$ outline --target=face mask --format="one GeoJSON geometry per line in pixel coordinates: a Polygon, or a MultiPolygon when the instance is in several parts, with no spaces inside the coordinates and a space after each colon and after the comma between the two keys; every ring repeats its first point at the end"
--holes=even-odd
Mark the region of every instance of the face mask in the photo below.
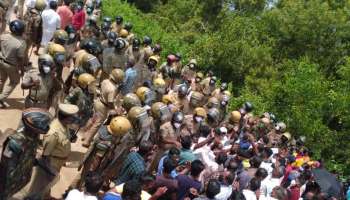
{"type": "Polygon", "coordinates": [[[75,34],[74,33],[70,33],[69,36],[70,39],[74,39],[75,38],[75,34]]]}
{"type": "Polygon", "coordinates": [[[189,67],[192,71],[195,67],[195,65],[191,63],[189,66],[189,67]]]}
{"type": "Polygon", "coordinates": [[[210,84],[209,82],[210,85],[215,85],[215,81],[214,80],[210,80],[210,84]]]}
{"type": "Polygon", "coordinates": [[[198,124],[199,123],[203,121],[203,118],[199,116],[195,116],[195,120],[198,124]]]}
{"type": "Polygon", "coordinates": [[[51,70],[51,68],[47,66],[43,66],[43,70],[45,74],[48,74],[51,70]]]}
{"type": "Polygon", "coordinates": [[[198,83],[202,80],[197,78],[196,78],[195,81],[197,83],[198,83]]]}
{"type": "Polygon", "coordinates": [[[174,126],[177,130],[178,129],[181,127],[181,124],[176,122],[175,121],[174,126]]]}

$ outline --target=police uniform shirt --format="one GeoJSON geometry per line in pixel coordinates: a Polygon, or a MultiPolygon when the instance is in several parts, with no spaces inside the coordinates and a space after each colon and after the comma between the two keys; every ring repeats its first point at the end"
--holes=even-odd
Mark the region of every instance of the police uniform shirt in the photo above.
{"type": "Polygon", "coordinates": [[[50,125],[50,129],[47,134],[44,135],[43,144],[43,156],[50,156],[64,159],[68,157],[70,153],[71,149],[71,144],[69,138],[69,132],[68,128],[63,126],[63,125],[58,119],[54,119],[50,125]]]}
{"type": "Polygon", "coordinates": [[[12,35],[13,34],[4,34],[0,36],[1,55],[4,60],[10,64],[13,65],[17,66],[19,63],[19,61],[24,59],[25,57],[26,43],[21,37],[12,35]]]}
{"type": "Polygon", "coordinates": [[[37,101],[45,101],[48,99],[49,93],[53,86],[53,81],[51,77],[52,76],[46,75],[48,76],[41,76],[40,72],[36,69],[32,69],[26,73],[25,74],[23,78],[23,84],[29,84],[33,82],[38,81],[40,82],[38,88],[36,89],[30,89],[30,98],[37,101]]]}
{"type": "Polygon", "coordinates": [[[101,83],[101,97],[105,104],[106,103],[113,103],[117,94],[117,86],[109,80],[107,79],[101,83]]]}

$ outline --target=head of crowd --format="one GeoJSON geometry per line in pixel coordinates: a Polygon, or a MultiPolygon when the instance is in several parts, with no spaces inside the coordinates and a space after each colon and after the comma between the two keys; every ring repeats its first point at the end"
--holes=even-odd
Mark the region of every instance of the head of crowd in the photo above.
{"type": "Polygon", "coordinates": [[[255,113],[254,104],[248,101],[239,107],[229,107],[233,97],[228,83],[221,80],[212,70],[202,71],[196,59],[185,60],[180,52],[174,52],[162,58],[162,44],[147,35],[142,36],[133,33],[133,24],[119,15],[115,17],[100,16],[101,1],[63,1],[27,0],[25,13],[17,13],[18,18],[9,23],[9,32],[3,31],[0,37],[0,84],[0,107],[11,108],[6,99],[20,82],[22,90],[28,90],[19,129],[8,131],[1,150],[0,177],[0,200],[9,198],[23,188],[29,181],[34,170],[29,192],[24,199],[48,199],[55,178],[59,177],[71,152],[71,145],[81,145],[88,150],[79,162],[80,177],[71,184],[62,198],[70,200],[85,199],[122,200],[187,200],[191,199],[200,200],[241,200],[299,200],[343,199],[345,188],[341,187],[336,178],[325,169],[322,161],[312,159],[312,150],[305,145],[307,138],[301,133],[290,133],[288,125],[271,112],[255,113]],[[30,62],[33,52],[39,57],[30,62]],[[6,86],[6,79],[10,80],[6,86]]]}

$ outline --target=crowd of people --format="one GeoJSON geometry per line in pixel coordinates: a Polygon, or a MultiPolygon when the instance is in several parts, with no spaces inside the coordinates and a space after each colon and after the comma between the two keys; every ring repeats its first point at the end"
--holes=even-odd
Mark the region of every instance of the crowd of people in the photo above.
{"type": "MultiPolygon", "coordinates": [[[[8,199],[21,190],[30,182],[25,199],[54,199],[50,194],[50,189],[57,182],[71,152],[71,147],[81,137],[82,145],[88,149],[77,168],[81,173],[62,195],[62,199],[71,200],[89,199],[118,200],[239,200],[299,200],[343,199],[344,190],[334,176],[324,169],[323,163],[312,159],[312,152],[305,145],[306,137],[289,134],[287,125],[271,113],[254,113],[254,105],[248,101],[238,108],[229,109],[229,104],[232,96],[227,83],[219,80],[212,71],[201,72],[196,59],[183,60],[181,53],[175,52],[166,56],[162,64],[162,45],[153,42],[151,36],[145,36],[141,39],[133,33],[133,23],[124,21],[123,16],[109,17],[100,15],[101,1],[64,0],[63,2],[51,0],[27,0],[24,6],[18,3],[17,18],[9,23],[9,33],[3,28],[0,37],[0,106],[4,108],[11,107],[6,100],[20,81],[22,89],[28,90],[21,121],[17,130],[8,129],[2,146],[0,166],[0,200],[8,199]],[[38,55],[37,63],[28,62],[33,53],[38,55]],[[70,69],[67,77],[64,73],[65,68],[70,69]]],[[[6,24],[6,12],[13,4],[0,3],[1,24],[6,24]]]]}

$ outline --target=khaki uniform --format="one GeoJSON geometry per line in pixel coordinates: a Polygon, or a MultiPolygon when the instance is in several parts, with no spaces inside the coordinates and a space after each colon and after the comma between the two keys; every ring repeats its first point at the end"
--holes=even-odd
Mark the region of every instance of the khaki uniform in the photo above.
{"type": "Polygon", "coordinates": [[[10,2],[7,0],[5,0],[0,2],[0,34],[1,34],[5,31],[6,27],[6,16],[8,8],[9,10],[9,6],[10,2]]]}
{"type": "Polygon", "coordinates": [[[188,135],[192,135],[198,133],[198,132],[200,125],[200,124],[195,122],[193,118],[193,116],[191,113],[190,115],[186,115],[185,118],[184,122],[185,126],[185,127],[182,131],[181,135],[184,136],[190,134],[188,135]]]}
{"type": "Polygon", "coordinates": [[[25,0],[17,0],[18,4],[17,6],[18,6],[17,12],[17,16],[19,19],[23,19],[24,7],[25,0]]]}
{"type": "Polygon", "coordinates": [[[54,119],[50,125],[50,129],[46,135],[44,135],[43,144],[43,151],[42,155],[48,158],[49,162],[48,168],[57,176],[53,176],[49,174],[41,168],[37,167],[33,177],[33,181],[29,190],[30,195],[38,195],[42,197],[49,195],[51,187],[57,182],[59,178],[59,174],[62,167],[65,163],[71,151],[71,143],[69,139],[69,129],[62,124],[58,119],[54,119]]]}
{"type": "Polygon", "coordinates": [[[181,71],[181,76],[186,80],[191,80],[195,79],[196,75],[196,72],[190,69],[188,65],[186,65],[181,71]]]}
{"type": "Polygon", "coordinates": [[[223,94],[220,89],[221,88],[218,88],[213,91],[211,96],[215,97],[219,100],[221,100],[223,95],[223,94]]]}
{"type": "Polygon", "coordinates": [[[3,100],[9,96],[15,88],[18,83],[19,83],[20,79],[19,67],[20,61],[27,59],[27,56],[25,55],[26,43],[21,37],[10,34],[4,34],[0,36],[0,44],[1,48],[0,59],[0,100],[3,100]],[[9,83],[5,87],[5,83],[8,78],[10,79],[9,83]]]}
{"type": "Polygon", "coordinates": [[[23,84],[29,84],[36,81],[39,81],[40,83],[39,87],[35,89],[29,89],[29,93],[25,100],[25,108],[34,107],[43,108],[47,109],[50,105],[49,104],[49,95],[53,87],[53,80],[51,76],[49,75],[45,76],[40,74],[39,70],[37,69],[32,69],[25,74],[23,78],[23,84]]]}
{"type": "Polygon", "coordinates": [[[134,59],[137,66],[138,65],[143,65],[144,63],[144,53],[140,50],[135,50],[137,51],[133,50],[133,48],[131,44],[127,49],[126,51],[126,55],[128,59],[134,59]]]}
{"type": "Polygon", "coordinates": [[[127,59],[123,52],[117,52],[114,47],[109,47],[111,48],[106,48],[104,49],[102,54],[103,58],[103,62],[101,79],[103,80],[109,78],[109,76],[112,70],[116,68],[119,68],[125,70],[125,66],[127,59]]]}
{"type": "Polygon", "coordinates": [[[32,45],[39,45],[41,40],[42,34],[42,19],[40,15],[40,12],[33,8],[28,10],[27,11],[24,17],[25,25],[26,28],[25,33],[25,37],[27,46],[26,51],[27,55],[29,50],[32,45]]]}
{"type": "Polygon", "coordinates": [[[149,57],[153,55],[153,51],[151,46],[146,46],[141,50],[143,55],[144,55],[144,62],[147,63],[147,62],[149,58],[149,57]]]}
{"type": "Polygon", "coordinates": [[[99,38],[99,28],[94,26],[88,25],[86,26],[84,26],[81,30],[81,41],[85,39],[92,38],[99,38]]]}
{"type": "Polygon", "coordinates": [[[181,98],[179,98],[176,94],[176,100],[175,104],[178,109],[182,111],[181,112],[185,115],[191,114],[192,109],[191,108],[190,103],[187,97],[181,98]]]}
{"type": "Polygon", "coordinates": [[[123,25],[119,25],[115,23],[117,22],[113,22],[112,27],[112,31],[118,34],[119,34],[123,27],[123,25]]]}
{"type": "Polygon", "coordinates": [[[112,82],[111,80],[107,79],[101,83],[101,96],[97,99],[95,100],[94,104],[94,108],[95,112],[93,117],[92,119],[92,123],[88,130],[85,133],[83,138],[84,142],[85,147],[90,145],[91,141],[95,135],[105,119],[106,119],[109,112],[111,110],[107,105],[111,103],[114,104],[117,95],[118,89],[117,85],[112,82]]]}

